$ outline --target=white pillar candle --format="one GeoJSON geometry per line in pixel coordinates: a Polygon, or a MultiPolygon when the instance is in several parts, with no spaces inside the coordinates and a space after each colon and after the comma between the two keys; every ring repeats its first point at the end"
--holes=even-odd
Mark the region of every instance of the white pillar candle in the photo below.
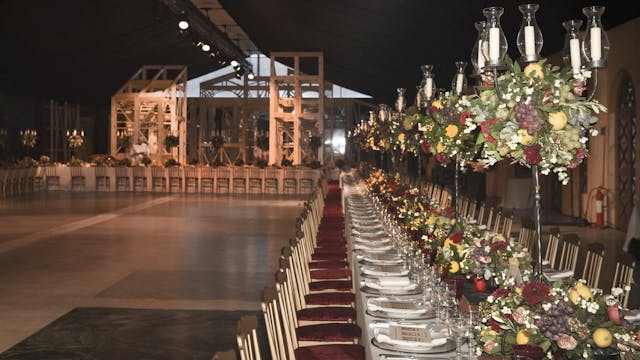
{"type": "Polygon", "coordinates": [[[534,56],[535,54],[535,35],[534,26],[529,25],[524,27],[525,52],[526,57],[527,56],[534,56]]]}
{"type": "Polygon", "coordinates": [[[432,78],[428,78],[426,79],[425,88],[425,93],[426,97],[430,99],[432,97],[433,91],[433,82],[432,78]]]}
{"type": "Polygon", "coordinates": [[[499,60],[500,54],[500,29],[496,27],[489,28],[489,60],[494,61],[499,60]]]}
{"type": "Polygon", "coordinates": [[[483,51],[486,49],[485,41],[479,40],[478,45],[478,55],[477,62],[479,70],[480,70],[481,72],[485,65],[485,59],[483,51]]]}
{"type": "Polygon", "coordinates": [[[602,56],[601,51],[601,27],[590,27],[590,47],[591,57],[592,61],[596,61],[600,60],[602,56]]]}
{"type": "Polygon", "coordinates": [[[460,73],[458,73],[456,77],[456,83],[455,90],[456,94],[461,94],[463,90],[464,75],[460,73]]]}
{"type": "Polygon", "coordinates": [[[580,42],[581,41],[577,38],[573,38],[575,39],[570,39],[570,61],[572,69],[574,73],[579,73],[580,71],[581,65],[580,42]]]}

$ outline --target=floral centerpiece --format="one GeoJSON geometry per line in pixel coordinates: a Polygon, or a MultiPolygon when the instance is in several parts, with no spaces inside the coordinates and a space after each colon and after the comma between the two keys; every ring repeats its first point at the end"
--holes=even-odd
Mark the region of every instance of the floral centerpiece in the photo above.
{"type": "MultiPolygon", "coordinates": [[[[476,351],[478,355],[484,353],[492,355],[510,355],[524,347],[537,349],[547,358],[552,359],[561,358],[572,359],[577,358],[594,359],[597,355],[621,352],[632,354],[633,358],[638,358],[639,354],[634,352],[640,345],[636,340],[637,330],[633,325],[620,320],[618,307],[613,303],[614,295],[596,295],[582,282],[571,279],[563,281],[558,281],[551,285],[534,281],[524,283],[521,287],[500,288],[493,292],[480,307],[481,322],[479,335],[476,339],[476,351]],[[608,306],[615,306],[616,312],[607,311],[608,306]]],[[[613,289],[612,294],[621,294],[620,289],[613,289]]]]}
{"type": "Polygon", "coordinates": [[[513,286],[518,286],[531,280],[533,275],[532,259],[529,251],[520,244],[516,242],[512,242],[503,235],[489,232],[485,232],[483,236],[475,237],[473,249],[468,252],[468,255],[462,263],[463,272],[485,280],[491,280],[498,286],[508,287],[513,286]]]}
{"type": "Polygon", "coordinates": [[[419,124],[424,117],[418,109],[414,106],[406,109],[401,118],[401,123],[393,127],[394,132],[391,138],[394,148],[398,149],[403,153],[408,153],[417,154],[420,149],[420,143],[422,136],[419,130],[419,124]]]}
{"type": "Polygon", "coordinates": [[[474,116],[470,110],[471,102],[472,97],[463,96],[459,97],[447,92],[444,96],[437,100],[433,101],[431,105],[427,110],[427,115],[420,127],[425,130],[423,134],[424,138],[432,145],[431,151],[433,151],[433,144],[435,144],[435,151],[436,157],[440,163],[445,164],[450,163],[452,159],[456,160],[464,167],[465,163],[470,160],[475,156],[475,146],[477,135],[477,124],[473,121],[474,116]]]}
{"type": "Polygon", "coordinates": [[[507,157],[525,166],[537,165],[543,175],[556,173],[564,185],[569,182],[568,169],[577,167],[588,154],[588,135],[597,136],[597,131],[589,128],[598,120],[594,115],[607,110],[596,101],[589,101],[582,97],[590,72],[585,70],[574,75],[570,68],[561,69],[541,61],[536,63],[532,63],[521,69],[519,64],[507,59],[507,72],[498,77],[496,86],[483,88],[480,97],[472,101],[471,110],[476,115],[472,120],[481,130],[476,142],[481,148],[480,163],[490,166],[507,157]]]}

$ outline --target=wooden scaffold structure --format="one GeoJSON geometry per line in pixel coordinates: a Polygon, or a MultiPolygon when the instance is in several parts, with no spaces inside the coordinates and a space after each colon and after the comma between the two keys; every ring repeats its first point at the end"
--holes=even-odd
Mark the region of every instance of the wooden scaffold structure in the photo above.
{"type": "Polygon", "coordinates": [[[322,164],[324,151],[318,148],[323,148],[324,122],[324,61],[322,52],[271,52],[269,144],[269,164],[279,164],[286,159],[296,165],[302,164],[306,160],[315,157],[322,164]],[[276,62],[292,64],[292,70],[284,74],[276,74],[276,62]],[[319,143],[312,140],[319,139],[319,143]],[[303,66],[306,73],[302,71],[303,66]]]}
{"type": "Polygon", "coordinates": [[[121,159],[129,156],[129,145],[133,143],[141,136],[148,142],[151,161],[162,164],[167,158],[172,158],[184,165],[187,159],[186,142],[187,95],[186,91],[187,79],[187,67],[178,65],[146,65],[140,69],[112,96],[111,107],[110,146],[112,156],[121,159]],[[166,141],[169,136],[177,137],[177,146],[166,146],[166,141]]]}

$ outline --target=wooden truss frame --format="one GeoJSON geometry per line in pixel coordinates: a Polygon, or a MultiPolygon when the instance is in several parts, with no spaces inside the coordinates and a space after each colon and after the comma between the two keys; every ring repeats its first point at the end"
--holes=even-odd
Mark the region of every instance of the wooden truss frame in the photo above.
{"type": "Polygon", "coordinates": [[[118,137],[129,137],[129,143],[134,143],[139,136],[144,137],[149,145],[151,161],[162,162],[167,158],[173,158],[184,165],[186,161],[186,137],[187,95],[186,91],[187,79],[187,67],[178,65],[146,65],[141,68],[112,96],[111,103],[110,154],[117,158],[124,158],[129,156],[129,149],[119,145],[118,137]],[[178,136],[179,145],[168,150],[165,147],[165,140],[168,135],[178,136]]]}

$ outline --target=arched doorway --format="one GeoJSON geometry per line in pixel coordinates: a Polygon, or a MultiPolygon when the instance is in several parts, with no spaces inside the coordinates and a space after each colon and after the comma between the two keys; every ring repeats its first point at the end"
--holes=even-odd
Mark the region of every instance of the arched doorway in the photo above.
{"type": "Polygon", "coordinates": [[[616,152],[616,163],[617,173],[616,177],[617,193],[616,224],[618,228],[626,229],[628,225],[630,216],[633,208],[637,193],[636,159],[637,157],[637,119],[635,111],[636,107],[635,92],[633,82],[629,74],[625,72],[622,76],[620,83],[619,96],[616,106],[616,137],[617,141],[616,152]]]}

